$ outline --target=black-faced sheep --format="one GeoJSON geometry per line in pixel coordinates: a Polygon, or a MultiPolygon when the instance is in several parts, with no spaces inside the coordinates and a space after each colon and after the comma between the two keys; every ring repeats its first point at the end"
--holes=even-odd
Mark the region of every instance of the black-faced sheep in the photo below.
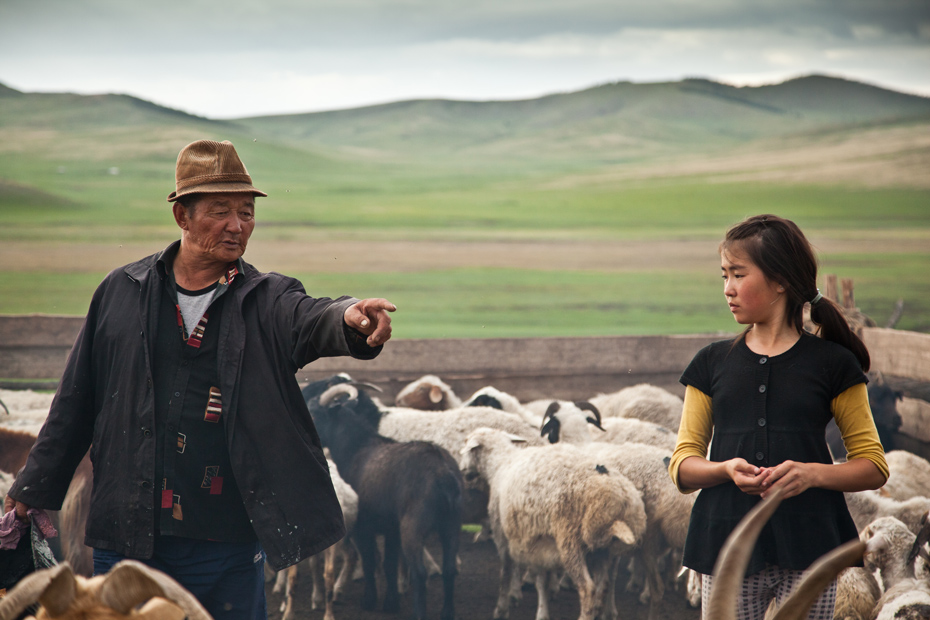
{"type": "Polygon", "coordinates": [[[617,558],[639,544],[646,527],[646,517],[641,497],[631,482],[620,474],[598,463],[573,446],[532,447],[518,448],[512,442],[523,440],[496,429],[482,428],[471,433],[462,450],[461,466],[467,476],[481,476],[490,486],[489,512],[493,537],[501,559],[500,592],[493,618],[509,617],[511,581],[515,564],[537,573],[538,608],[536,617],[541,620],[548,617],[546,575],[550,570],[565,570],[578,590],[582,620],[591,620],[598,614],[616,612],[605,605],[610,583],[610,571],[617,558]]]}
{"type": "Polygon", "coordinates": [[[423,560],[424,543],[431,534],[437,534],[443,550],[442,573],[444,597],[441,619],[452,620],[454,613],[454,587],[459,535],[461,524],[462,477],[455,459],[441,447],[422,441],[398,442],[380,435],[352,408],[357,400],[357,390],[351,386],[335,386],[322,394],[318,402],[311,403],[310,410],[324,445],[328,447],[343,478],[357,492],[359,504],[354,536],[362,560],[364,575],[363,609],[373,609],[377,602],[376,575],[377,535],[384,535],[385,611],[396,611],[399,606],[397,571],[401,551],[409,568],[414,615],[418,620],[425,617],[427,575],[423,560]]]}
{"type": "Polygon", "coordinates": [[[109,573],[89,579],[74,575],[69,564],[65,563],[30,574],[18,583],[0,602],[0,620],[12,620],[36,602],[41,603],[36,620],[184,620],[213,620],[210,615],[192,594],[168,576],[137,561],[124,560],[113,567],[109,573]],[[136,610],[137,606],[144,603],[143,608],[136,610]]]}

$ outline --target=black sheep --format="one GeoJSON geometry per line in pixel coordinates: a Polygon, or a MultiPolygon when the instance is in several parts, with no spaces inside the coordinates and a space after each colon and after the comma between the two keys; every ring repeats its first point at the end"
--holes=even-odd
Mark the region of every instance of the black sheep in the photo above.
{"type": "Polygon", "coordinates": [[[375,578],[377,558],[376,536],[384,535],[384,572],[386,584],[384,611],[397,611],[399,607],[397,580],[399,553],[403,552],[410,574],[414,617],[419,620],[425,618],[427,573],[423,561],[424,542],[432,533],[438,534],[443,551],[442,568],[444,598],[441,619],[450,620],[454,617],[453,595],[461,520],[463,481],[457,462],[445,449],[428,442],[397,442],[379,435],[374,427],[356,410],[358,389],[348,385],[333,387],[308,405],[323,444],[327,446],[343,478],[358,494],[359,502],[354,537],[362,559],[364,574],[363,609],[370,610],[376,606],[377,594],[375,578]],[[339,393],[342,398],[334,398],[333,393],[339,393]]]}

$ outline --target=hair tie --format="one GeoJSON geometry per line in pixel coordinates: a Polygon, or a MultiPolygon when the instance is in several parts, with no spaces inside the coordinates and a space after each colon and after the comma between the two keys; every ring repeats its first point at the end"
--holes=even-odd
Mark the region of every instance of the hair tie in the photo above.
{"type": "Polygon", "coordinates": [[[820,289],[816,289],[816,294],[814,298],[809,302],[812,306],[818,303],[823,297],[819,290],[820,289]]]}

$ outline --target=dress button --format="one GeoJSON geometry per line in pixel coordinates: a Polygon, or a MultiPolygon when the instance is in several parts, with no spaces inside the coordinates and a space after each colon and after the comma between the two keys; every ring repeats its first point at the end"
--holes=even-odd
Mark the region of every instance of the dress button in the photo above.
{"type": "Polygon", "coordinates": [[[150,437],[152,433],[151,430],[146,428],[147,429],[143,429],[143,435],[146,437],[150,437]]]}
{"type": "Polygon", "coordinates": [[[764,456],[765,455],[761,452],[758,452],[755,454],[756,460],[760,461],[763,460],[764,456]]]}
{"type": "Polygon", "coordinates": [[[141,484],[142,488],[147,489],[152,485],[148,482],[150,481],[142,481],[141,484]]]}
{"type": "Polygon", "coordinates": [[[761,364],[765,364],[767,362],[767,358],[765,357],[763,357],[759,359],[759,363],[761,364]]]}
{"type": "Polygon", "coordinates": [[[764,393],[766,390],[766,386],[763,384],[764,385],[760,385],[759,388],[758,387],[760,393],[764,393]]]}
{"type": "Polygon", "coordinates": [[[759,418],[758,420],[758,424],[760,427],[764,427],[766,424],[766,419],[764,418],[759,418]]]}
{"type": "Polygon", "coordinates": [[[180,395],[180,393],[179,392],[175,392],[174,395],[175,397],[179,397],[180,395]]]}

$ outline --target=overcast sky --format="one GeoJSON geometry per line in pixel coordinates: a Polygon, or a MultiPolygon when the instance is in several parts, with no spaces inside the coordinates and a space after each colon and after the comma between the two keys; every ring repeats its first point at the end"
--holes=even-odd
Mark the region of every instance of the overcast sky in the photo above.
{"type": "Polygon", "coordinates": [[[335,109],[421,97],[479,100],[527,98],[615,81],[652,82],[703,76],[736,85],[771,83],[814,72],[834,75],[930,97],[930,0],[371,0],[165,0],[138,2],[131,0],[0,0],[0,83],[25,91],[131,94],[170,107],[213,118],[335,109]]]}

